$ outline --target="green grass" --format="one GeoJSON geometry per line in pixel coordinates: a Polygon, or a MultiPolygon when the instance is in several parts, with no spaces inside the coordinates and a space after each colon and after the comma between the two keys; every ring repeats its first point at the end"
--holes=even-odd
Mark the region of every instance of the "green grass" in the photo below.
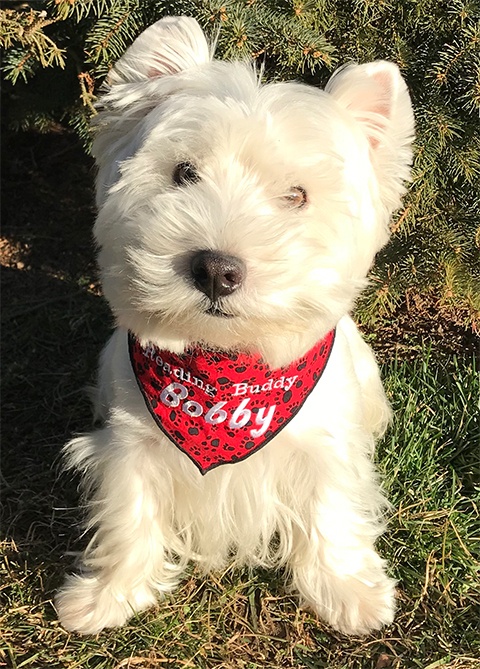
{"type": "Polygon", "coordinates": [[[379,450],[379,459],[389,497],[395,509],[385,541],[385,553],[389,556],[394,574],[399,580],[399,592],[402,605],[396,624],[406,639],[411,636],[412,666],[424,667],[430,662],[465,657],[476,658],[480,667],[479,613],[480,609],[480,527],[478,506],[480,486],[479,465],[480,425],[478,412],[479,384],[474,358],[469,362],[455,358],[439,362],[433,351],[426,350],[421,358],[412,363],[393,364],[387,369],[386,387],[395,411],[395,421],[379,450]]]}
{"type": "MultiPolygon", "coordinates": [[[[472,669],[480,666],[479,614],[480,610],[478,484],[478,380],[473,362],[455,359],[441,363],[428,351],[414,363],[396,363],[385,366],[386,388],[395,409],[395,422],[379,449],[379,464],[393,508],[389,529],[379,545],[398,581],[399,610],[394,624],[381,633],[352,640],[336,633],[308,613],[297,609],[295,600],[285,594],[280,574],[228,571],[203,580],[193,571],[173,596],[153,610],[137,617],[125,628],[86,638],[66,633],[57,622],[50,597],[70,559],[61,556],[58,545],[65,547],[76,512],[69,508],[39,517],[20,493],[30,523],[21,541],[4,541],[0,658],[6,666],[61,669],[88,668],[103,669],[171,667],[264,669],[295,668],[361,669],[387,667],[433,669],[437,667],[472,669]]],[[[32,494],[40,511],[62,496],[77,496],[68,481],[56,481],[57,492],[46,489],[44,504],[32,494]]],[[[42,469],[46,463],[37,462],[39,478],[48,478],[42,469]]],[[[24,480],[23,487],[36,489],[35,481],[24,480]]]]}

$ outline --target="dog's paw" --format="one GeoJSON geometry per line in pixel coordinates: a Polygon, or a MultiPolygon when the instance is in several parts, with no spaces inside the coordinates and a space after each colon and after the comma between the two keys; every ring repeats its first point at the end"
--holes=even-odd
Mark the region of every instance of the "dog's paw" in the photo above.
{"type": "Polygon", "coordinates": [[[332,625],[341,632],[352,635],[362,635],[377,630],[393,622],[395,611],[395,581],[385,576],[378,582],[373,584],[356,581],[352,583],[351,594],[333,614],[332,625]]]}
{"type": "Polygon", "coordinates": [[[379,629],[393,622],[395,611],[395,581],[383,574],[380,578],[374,583],[354,577],[349,577],[344,583],[341,589],[337,588],[334,596],[330,601],[330,605],[326,606],[322,603],[311,604],[319,615],[329,623],[334,629],[349,635],[363,635],[379,629]]]}
{"type": "Polygon", "coordinates": [[[95,634],[106,628],[122,626],[135,612],[143,610],[154,604],[156,600],[155,596],[151,590],[145,587],[137,589],[127,595],[114,591],[111,585],[103,583],[95,576],[72,575],[67,577],[64,585],[55,598],[55,605],[61,624],[65,629],[83,634],[95,634]]]}

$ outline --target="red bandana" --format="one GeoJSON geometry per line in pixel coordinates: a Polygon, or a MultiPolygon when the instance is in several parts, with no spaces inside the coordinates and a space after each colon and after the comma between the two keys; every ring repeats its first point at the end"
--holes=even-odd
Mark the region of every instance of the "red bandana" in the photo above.
{"type": "Polygon", "coordinates": [[[181,356],[152,346],[142,347],[133,335],[129,332],[129,348],[131,364],[147,407],[160,428],[171,441],[192,460],[202,474],[220,465],[243,460],[267,444],[296,415],[319,380],[326,366],[336,336],[334,329],[304,356],[290,365],[277,369],[270,369],[258,355],[234,354],[204,350],[199,348],[188,349],[181,356]]]}

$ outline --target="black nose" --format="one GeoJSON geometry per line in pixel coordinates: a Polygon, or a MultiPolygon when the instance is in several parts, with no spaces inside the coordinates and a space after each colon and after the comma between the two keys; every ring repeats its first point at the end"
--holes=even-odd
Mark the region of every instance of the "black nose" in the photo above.
{"type": "Polygon", "coordinates": [[[190,266],[191,272],[195,287],[209,297],[213,303],[220,297],[229,295],[241,286],[246,274],[246,268],[244,262],[236,257],[209,250],[202,250],[195,253],[191,260],[190,266]]]}

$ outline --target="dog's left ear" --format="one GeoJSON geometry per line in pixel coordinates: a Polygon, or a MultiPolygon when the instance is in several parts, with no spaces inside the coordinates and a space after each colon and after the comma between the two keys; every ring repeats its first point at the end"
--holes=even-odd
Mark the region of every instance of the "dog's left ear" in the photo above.
{"type": "Polygon", "coordinates": [[[386,140],[386,135],[396,132],[399,140],[405,142],[411,142],[413,136],[414,126],[413,116],[409,94],[405,83],[396,64],[385,61],[376,61],[371,63],[360,65],[348,65],[337,70],[327,84],[325,91],[329,93],[361,123],[373,149],[386,140]]]}
{"type": "Polygon", "coordinates": [[[412,154],[411,146],[414,136],[414,120],[409,93],[398,68],[395,64],[385,61],[377,61],[367,64],[351,65],[341,68],[332,76],[325,89],[340,105],[350,113],[359,124],[369,143],[372,162],[377,174],[385,203],[391,211],[399,206],[399,197],[404,191],[403,181],[409,179],[412,154]]]}

